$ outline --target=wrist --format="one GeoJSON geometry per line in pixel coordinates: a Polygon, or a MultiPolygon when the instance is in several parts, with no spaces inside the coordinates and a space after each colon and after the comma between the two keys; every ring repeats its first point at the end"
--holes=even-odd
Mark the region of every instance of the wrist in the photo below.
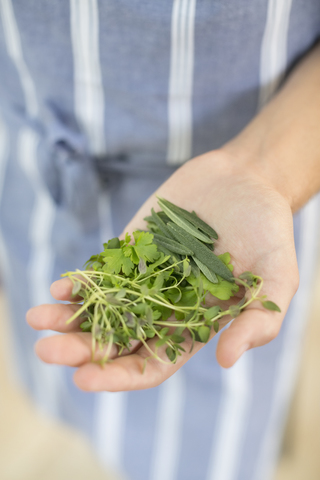
{"type": "Polygon", "coordinates": [[[275,145],[267,145],[261,132],[254,126],[250,125],[247,129],[222,147],[221,150],[230,163],[234,174],[244,174],[252,177],[279,193],[286,201],[294,213],[300,206],[297,196],[297,191],[292,183],[292,171],[288,170],[284,158],[285,153],[281,144],[275,145]]]}

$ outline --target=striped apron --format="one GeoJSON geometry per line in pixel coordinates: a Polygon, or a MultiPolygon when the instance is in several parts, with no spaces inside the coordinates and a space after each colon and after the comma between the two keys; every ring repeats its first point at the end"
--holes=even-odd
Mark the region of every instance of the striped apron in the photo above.
{"type": "Polygon", "coordinates": [[[102,242],[119,233],[148,196],[182,163],[197,155],[219,147],[242,130],[274,93],[290,69],[315,43],[320,33],[320,6],[317,0],[120,0],[0,0],[0,256],[4,282],[11,304],[11,316],[16,363],[12,369],[43,411],[60,418],[84,432],[93,443],[104,464],[116,468],[130,480],[267,480],[272,477],[298,366],[317,243],[317,197],[295,216],[295,237],[301,280],[301,286],[290,307],[279,336],[268,345],[248,352],[229,370],[221,369],[215,359],[216,337],[171,378],[158,387],[144,391],[112,393],[82,393],[72,383],[73,369],[43,364],[34,356],[33,345],[39,337],[50,334],[31,330],[24,321],[26,310],[34,305],[52,302],[48,286],[65,271],[80,267],[91,254],[100,251],[102,242]]]}

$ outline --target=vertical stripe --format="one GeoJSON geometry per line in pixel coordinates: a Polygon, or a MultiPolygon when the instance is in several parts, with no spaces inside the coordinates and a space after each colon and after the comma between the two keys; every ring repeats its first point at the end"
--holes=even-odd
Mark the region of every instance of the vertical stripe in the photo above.
{"type": "MultiPolygon", "coordinates": [[[[19,135],[17,149],[18,161],[31,185],[35,195],[35,204],[32,213],[29,228],[29,239],[31,247],[31,253],[27,271],[32,306],[44,303],[52,303],[52,298],[49,291],[52,278],[54,263],[54,256],[51,247],[51,236],[55,215],[55,208],[51,198],[42,183],[37,167],[37,150],[39,142],[39,137],[34,131],[28,128],[22,128],[19,135]]],[[[61,367],[56,365],[49,367],[34,357],[33,365],[35,382],[35,395],[42,410],[58,417],[59,410],[58,406],[61,393],[63,377],[61,367]]],[[[54,332],[45,331],[38,334],[40,338],[50,335],[54,332]]]]}
{"type": "Polygon", "coordinates": [[[314,271],[315,255],[317,251],[318,243],[319,213],[320,197],[319,195],[310,201],[306,207],[301,211],[300,244],[298,255],[300,275],[300,286],[298,292],[292,301],[290,321],[287,322],[282,352],[279,358],[273,399],[268,426],[264,436],[260,455],[257,461],[254,479],[259,480],[266,480],[271,478],[274,471],[283,431],[287,410],[288,403],[293,391],[299,364],[303,336],[308,315],[308,308],[310,297],[310,280],[313,276],[314,271]]]}
{"type": "Polygon", "coordinates": [[[222,372],[222,391],[220,403],[220,408],[217,417],[219,419],[213,440],[210,458],[206,480],[234,480],[238,478],[237,474],[239,469],[243,444],[251,408],[251,402],[252,398],[251,391],[252,380],[251,376],[252,370],[252,358],[250,350],[242,356],[233,367],[222,372]]]}
{"type": "Polygon", "coordinates": [[[35,87],[23,57],[20,37],[17,24],[15,18],[11,0],[0,0],[0,6],[2,17],[3,28],[8,54],[15,65],[17,69],[20,79],[25,98],[27,114],[33,117],[38,115],[38,103],[37,101],[35,87]]]}
{"type": "Polygon", "coordinates": [[[155,443],[153,456],[151,464],[151,469],[150,480],[172,480],[176,479],[180,457],[180,452],[182,441],[182,433],[184,410],[185,396],[185,382],[182,370],[179,370],[161,385],[160,390],[159,402],[155,432],[155,443]]]}
{"type": "Polygon", "coordinates": [[[24,128],[20,132],[17,149],[18,161],[30,183],[35,194],[35,202],[31,217],[29,232],[29,238],[32,250],[28,268],[30,281],[31,299],[33,305],[38,305],[42,303],[52,303],[52,298],[49,291],[51,282],[54,260],[54,255],[51,246],[51,236],[53,225],[55,218],[55,207],[51,198],[44,185],[38,171],[37,162],[37,151],[39,140],[38,135],[32,130],[28,128],[24,128]]]}
{"type": "Polygon", "coordinates": [[[127,392],[105,392],[97,394],[96,399],[94,427],[94,441],[96,445],[96,451],[103,465],[109,469],[110,467],[120,472],[123,467],[123,441],[125,433],[125,419],[126,405],[128,394],[127,392]]]}
{"type": "Polygon", "coordinates": [[[104,114],[104,95],[99,54],[99,28],[98,7],[97,0],[70,0],[71,16],[71,34],[74,62],[75,112],[77,120],[85,133],[89,142],[90,152],[96,155],[102,155],[105,151],[104,114]]]}
{"type": "Polygon", "coordinates": [[[270,99],[281,82],[287,66],[287,41],[289,22],[292,0],[269,0],[268,5],[267,19],[261,49],[260,72],[260,85],[259,108],[262,108],[270,99]]]}
{"type": "MultiPolygon", "coordinates": [[[[31,254],[28,266],[29,285],[32,305],[36,305],[46,302],[52,302],[49,292],[52,276],[54,256],[51,247],[51,235],[55,214],[55,208],[41,180],[37,165],[37,151],[39,140],[37,133],[28,127],[22,127],[19,134],[17,150],[18,162],[25,173],[35,194],[35,204],[32,212],[29,233],[29,239],[31,247],[31,254]]],[[[6,44],[8,52],[18,72],[25,98],[26,109],[29,116],[35,118],[39,111],[35,86],[23,56],[20,36],[12,5],[11,0],[1,0],[1,10],[6,44]]],[[[33,376],[35,380],[36,395],[40,404],[44,410],[54,415],[58,415],[58,402],[62,380],[62,373],[59,367],[48,368],[33,356],[33,376]]],[[[40,337],[47,334],[39,333],[40,337]]]]}
{"type": "Polygon", "coordinates": [[[171,54],[168,103],[168,126],[169,130],[168,149],[167,159],[169,164],[178,165],[191,158],[192,154],[192,103],[193,81],[194,59],[194,26],[196,6],[196,0],[174,0],[172,12],[171,33],[171,54]]]}

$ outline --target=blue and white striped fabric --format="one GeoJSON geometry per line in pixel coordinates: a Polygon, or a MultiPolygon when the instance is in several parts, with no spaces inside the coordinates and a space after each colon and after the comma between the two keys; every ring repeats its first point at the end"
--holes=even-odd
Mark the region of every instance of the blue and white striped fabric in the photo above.
{"type": "Polygon", "coordinates": [[[280,335],[270,345],[247,352],[234,367],[224,372],[215,361],[216,338],[187,363],[179,372],[159,387],[150,390],[125,393],[83,394],[72,384],[72,369],[43,365],[34,355],[33,346],[40,334],[27,327],[24,320],[26,310],[33,305],[50,302],[49,286],[63,271],[80,266],[108,238],[119,233],[146,198],[181,164],[194,156],[218,147],[238,133],[271,97],[289,70],[320,36],[320,8],[318,0],[229,0],[139,0],[0,0],[0,244],[1,266],[11,304],[16,356],[21,380],[44,410],[61,418],[85,432],[94,443],[103,462],[118,469],[131,480],[267,480],[271,478],[297,369],[306,316],[306,306],[317,241],[317,197],[295,217],[295,236],[302,284],[291,305],[280,335]]]}

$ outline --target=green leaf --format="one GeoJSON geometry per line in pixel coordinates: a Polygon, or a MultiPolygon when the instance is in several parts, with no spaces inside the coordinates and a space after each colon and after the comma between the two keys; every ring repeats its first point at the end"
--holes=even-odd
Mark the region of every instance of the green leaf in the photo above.
{"type": "Polygon", "coordinates": [[[165,336],[169,332],[169,328],[167,327],[165,327],[161,329],[159,333],[161,337],[165,336]]]}
{"type": "Polygon", "coordinates": [[[145,312],[145,316],[147,323],[151,326],[153,322],[153,313],[152,308],[148,305],[147,304],[145,312]]]}
{"type": "Polygon", "coordinates": [[[109,249],[105,250],[102,254],[107,265],[107,272],[112,273],[119,274],[122,269],[124,275],[129,276],[132,272],[134,265],[130,258],[126,257],[122,248],[120,249],[109,249]]]}
{"type": "Polygon", "coordinates": [[[104,248],[107,249],[117,249],[121,247],[120,245],[120,241],[118,237],[117,237],[110,239],[108,242],[103,244],[104,248]]]}
{"type": "Polygon", "coordinates": [[[160,339],[156,341],[155,346],[158,348],[162,346],[163,345],[168,342],[169,339],[166,337],[162,338],[160,338],[160,339]]]}
{"type": "Polygon", "coordinates": [[[185,319],[185,313],[177,311],[175,311],[175,318],[180,321],[185,319]]]}
{"type": "Polygon", "coordinates": [[[76,281],[73,285],[71,296],[73,297],[77,296],[80,291],[82,286],[80,282],[78,281],[76,281]]]}
{"type": "Polygon", "coordinates": [[[125,243],[128,244],[129,244],[131,240],[131,236],[127,233],[125,235],[125,243]]]}
{"type": "Polygon", "coordinates": [[[256,277],[249,271],[246,271],[239,275],[239,279],[246,281],[246,283],[250,286],[252,286],[254,282],[256,277]]]}
{"type": "Polygon", "coordinates": [[[106,293],[105,296],[106,301],[110,304],[116,306],[121,306],[123,305],[120,299],[116,298],[112,293],[106,293]]]}
{"type": "Polygon", "coordinates": [[[176,354],[175,350],[171,347],[167,347],[166,352],[167,356],[172,363],[174,363],[176,360],[177,355],[176,354]]]}
{"type": "Polygon", "coordinates": [[[215,333],[218,333],[219,329],[219,322],[216,320],[213,324],[213,326],[215,333]]]}
{"type": "MultiPolygon", "coordinates": [[[[228,300],[238,292],[239,286],[234,283],[229,282],[223,279],[218,275],[218,283],[214,284],[207,279],[201,272],[199,277],[201,278],[204,291],[207,291],[217,298],[221,300],[228,300]]],[[[199,279],[192,274],[186,279],[191,285],[198,286],[199,284],[199,279]]]]}
{"type": "Polygon", "coordinates": [[[201,342],[205,343],[209,340],[210,334],[210,328],[207,326],[202,326],[197,329],[197,333],[199,337],[201,342]]]}
{"type": "Polygon", "coordinates": [[[124,298],[126,295],[127,291],[124,287],[123,289],[121,289],[116,293],[115,298],[120,299],[124,298]]]}
{"type": "Polygon", "coordinates": [[[134,231],[133,234],[135,241],[133,248],[137,254],[138,258],[142,258],[146,261],[153,262],[158,259],[160,254],[157,250],[157,246],[153,242],[153,235],[148,232],[134,231]]]}
{"type": "Polygon", "coordinates": [[[188,220],[174,209],[167,204],[169,203],[159,198],[158,203],[159,205],[166,214],[174,223],[182,228],[191,235],[196,238],[202,241],[202,242],[212,244],[213,242],[207,234],[203,233],[188,220]]]}
{"type": "Polygon", "coordinates": [[[170,337],[171,340],[175,343],[181,343],[185,341],[185,338],[183,336],[175,334],[172,334],[170,337]]]}
{"type": "Polygon", "coordinates": [[[216,274],[212,271],[196,257],[193,257],[194,262],[195,262],[201,271],[205,276],[211,283],[218,283],[218,279],[216,274]]]}
{"type": "Polygon", "coordinates": [[[170,317],[172,313],[172,309],[166,307],[161,305],[157,305],[157,310],[161,312],[161,318],[164,322],[165,321],[170,317]]]}
{"type": "Polygon", "coordinates": [[[181,208],[170,202],[169,201],[162,198],[158,198],[158,203],[162,202],[162,204],[164,204],[169,208],[188,220],[195,226],[212,237],[216,239],[218,238],[218,236],[214,229],[207,224],[197,216],[197,214],[193,211],[192,213],[186,210],[181,208]]]}
{"type": "Polygon", "coordinates": [[[157,275],[153,285],[153,288],[158,292],[160,291],[163,285],[164,281],[164,275],[165,274],[161,273],[157,275]]]}
{"type": "Polygon", "coordinates": [[[93,270],[98,271],[100,271],[102,266],[101,262],[95,261],[92,265],[93,270]]]}
{"type": "Polygon", "coordinates": [[[173,287],[172,289],[168,289],[165,293],[166,293],[167,300],[168,298],[173,304],[177,304],[181,299],[182,298],[182,294],[181,290],[177,287],[173,287]]]}
{"type": "Polygon", "coordinates": [[[155,310],[153,310],[153,319],[154,321],[159,319],[161,316],[161,312],[157,309],[155,310]]]}
{"type": "Polygon", "coordinates": [[[145,315],[146,311],[147,304],[145,303],[138,303],[138,304],[131,307],[131,310],[134,314],[139,315],[145,315]]]}
{"type": "Polygon", "coordinates": [[[145,332],[145,333],[148,339],[149,338],[154,338],[155,334],[155,331],[150,329],[146,329],[145,332]]]}
{"type": "Polygon", "coordinates": [[[80,325],[81,330],[84,332],[91,332],[92,324],[92,322],[91,322],[87,320],[83,322],[80,325]]]}
{"type": "Polygon", "coordinates": [[[147,266],[147,270],[145,276],[148,276],[152,274],[159,266],[168,261],[171,255],[165,255],[162,253],[160,253],[160,258],[153,263],[151,263],[147,266]]]}
{"type": "Polygon", "coordinates": [[[229,308],[230,315],[234,318],[240,315],[241,311],[241,308],[237,305],[231,305],[229,308]]]}
{"type": "Polygon", "coordinates": [[[189,276],[191,272],[191,268],[190,261],[188,258],[185,258],[183,261],[183,273],[185,277],[187,277],[189,276]]]}
{"type": "Polygon", "coordinates": [[[278,305],[271,301],[263,301],[262,304],[266,309],[273,311],[281,312],[281,310],[278,306],[278,305]]]}
{"type": "Polygon", "coordinates": [[[210,308],[205,312],[204,317],[206,320],[210,320],[214,318],[220,313],[221,309],[222,308],[216,305],[210,308]]]}
{"type": "Polygon", "coordinates": [[[218,255],[219,259],[226,265],[231,272],[233,272],[234,267],[233,266],[230,262],[231,261],[231,257],[229,252],[225,252],[225,253],[218,255]]]}
{"type": "Polygon", "coordinates": [[[145,274],[147,270],[147,266],[145,260],[142,258],[140,258],[138,266],[138,269],[141,274],[145,274]]]}
{"type": "Polygon", "coordinates": [[[178,306],[192,306],[196,305],[198,301],[198,297],[196,292],[194,291],[196,290],[183,290],[182,292],[181,299],[175,304],[178,306]]]}

